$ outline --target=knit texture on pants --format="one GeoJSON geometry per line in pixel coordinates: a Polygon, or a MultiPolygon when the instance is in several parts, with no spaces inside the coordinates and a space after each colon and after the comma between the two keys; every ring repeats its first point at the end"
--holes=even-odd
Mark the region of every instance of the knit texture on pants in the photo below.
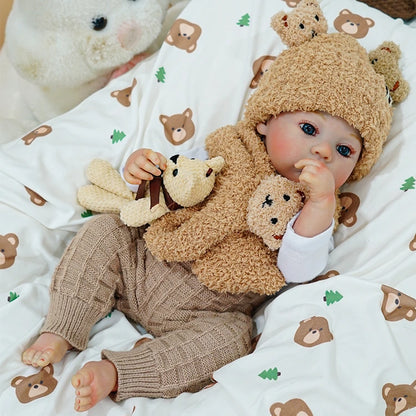
{"type": "Polygon", "coordinates": [[[114,399],[120,400],[135,396],[158,397],[173,397],[185,391],[197,391],[209,382],[213,372],[224,365],[248,353],[251,346],[252,312],[266,297],[258,295],[218,293],[208,289],[192,274],[190,263],[168,263],[157,261],[147,249],[139,229],[127,227],[115,215],[100,215],[87,222],[68,247],[55,272],[51,285],[51,304],[42,332],[51,332],[61,335],[74,347],[81,350],[86,348],[92,326],[115,307],[146,328],[156,338],[129,351],[119,352],[104,350],[101,356],[113,362],[118,372],[118,389],[114,399]]]}

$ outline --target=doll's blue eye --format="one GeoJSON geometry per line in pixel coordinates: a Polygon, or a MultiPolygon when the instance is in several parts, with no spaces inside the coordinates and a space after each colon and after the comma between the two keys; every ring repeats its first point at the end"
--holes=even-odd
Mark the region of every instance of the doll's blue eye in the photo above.
{"type": "Polygon", "coordinates": [[[316,134],[316,130],[314,126],[309,123],[302,123],[301,122],[300,127],[305,134],[313,136],[316,134]]]}
{"type": "Polygon", "coordinates": [[[337,148],[336,148],[339,154],[344,157],[350,157],[351,155],[351,150],[348,146],[344,145],[338,145],[337,148]]]}

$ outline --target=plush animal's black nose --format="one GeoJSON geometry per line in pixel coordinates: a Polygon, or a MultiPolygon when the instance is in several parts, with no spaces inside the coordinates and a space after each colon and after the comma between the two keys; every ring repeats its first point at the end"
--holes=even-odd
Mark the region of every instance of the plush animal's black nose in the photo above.
{"type": "Polygon", "coordinates": [[[171,158],[170,156],[170,160],[174,162],[176,165],[177,161],[177,160],[179,156],[179,154],[175,155],[174,154],[171,158]]]}
{"type": "Polygon", "coordinates": [[[273,225],[277,224],[278,220],[278,219],[274,217],[270,219],[270,220],[273,225]]]}

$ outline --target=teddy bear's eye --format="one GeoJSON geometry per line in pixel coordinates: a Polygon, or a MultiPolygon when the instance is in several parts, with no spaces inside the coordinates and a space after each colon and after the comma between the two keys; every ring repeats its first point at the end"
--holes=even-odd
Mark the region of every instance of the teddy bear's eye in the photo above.
{"type": "Polygon", "coordinates": [[[174,169],[172,172],[172,174],[175,178],[176,177],[178,173],[178,169],[174,169]]]}
{"type": "Polygon", "coordinates": [[[375,59],[371,60],[371,64],[373,64],[374,65],[378,60],[376,57],[375,59]]]}
{"type": "Polygon", "coordinates": [[[28,383],[28,386],[29,388],[33,386],[32,385],[31,383],[28,383]]]}
{"type": "Polygon", "coordinates": [[[393,104],[393,100],[390,93],[389,89],[386,84],[386,95],[387,101],[390,106],[393,104]]]}
{"type": "Polygon", "coordinates": [[[287,203],[290,199],[290,196],[286,194],[285,195],[284,193],[283,198],[287,203]]]}
{"type": "Polygon", "coordinates": [[[315,15],[315,19],[318,23],[319,21],[320,20],[318,15],[315,15]]]}
{"type": "Polygon", "coordinates": [[[268,194],[265,199],[263,203],[262,204],[262,208],[266,207],[265,206],[265,205],[270,206],[273,204],[273,199],[270,198],[270,194],[268,194]]]}
{"type": "Polygon", "coordinates": [[[108,21],[105,17],[101,16],[97,16],[92,19],[92,26],[93,30],[98,31],[100,31],[104,29],[107,25],[108,21]]]}
{"type": "Polygon", "coordinates": [[[305,27],[306,26],[302,23],[300,24],[299,25],[300,29],[302,29],[302,31],[305,27]]]}

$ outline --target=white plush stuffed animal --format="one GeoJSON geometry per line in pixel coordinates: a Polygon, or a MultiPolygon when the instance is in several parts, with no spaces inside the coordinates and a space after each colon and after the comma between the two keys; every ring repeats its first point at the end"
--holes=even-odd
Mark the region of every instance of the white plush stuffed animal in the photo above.
{"type": "Polygon", "coordinates": [[[134,59],[138,60],[137,55],[146,52],[152,53],[161,45],[171,25],[186,3],[182,1],[154,0],[15,0],[6,25],[5,44],[0,57],[0,117],[11,122],[23,123],[26,130],[67,111],[75,106],[92,93],[105,85],[114,71],[134,59]],[[168,12],[168,5],[177,4],[168,12]]]}
{"type": "Polygon", "coordinates": [[[83,186],[78,190],[77,198],[80,205],[92,211],[108,213],[119,213],[122,221],[127,225],[137,227],[151,222],[170,211],[185,207],[191,207],[203,201],[211,192],[215,184],[216,176],[224,166],[224,159],[220,156],[206,160],[190,159],[182,155],[174,155],[167,162],[167,166],[161,177],[155,178],[148,184],[143,182],[135,198],[135,194],[131,192],[117,170],[113,168],[109,162],[101,159],[94,159],[87,168],[87,177],[92,184],[83,186]]]}

